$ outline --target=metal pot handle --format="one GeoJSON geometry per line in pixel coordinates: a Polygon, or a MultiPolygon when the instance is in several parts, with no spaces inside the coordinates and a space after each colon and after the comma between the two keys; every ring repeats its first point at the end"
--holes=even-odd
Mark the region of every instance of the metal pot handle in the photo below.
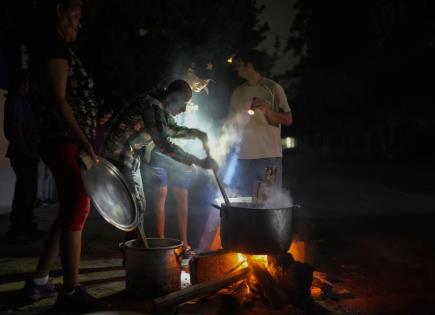
{"type": "Polygon", "coordinates": [[[182,247],[181,246],[181,250],[178,254],[177,252],[177,248],[174,252],[175,257],[176,256],[177,261],[181,264],[182,261],[181,256],[187,251],[182,247]]]}
{"type": "Polygon", "coordinates": [[[215,208],[219,210],[223,210],[220,208],[222,207],[216,204],[212,203],[211,205],[215,208]]]}

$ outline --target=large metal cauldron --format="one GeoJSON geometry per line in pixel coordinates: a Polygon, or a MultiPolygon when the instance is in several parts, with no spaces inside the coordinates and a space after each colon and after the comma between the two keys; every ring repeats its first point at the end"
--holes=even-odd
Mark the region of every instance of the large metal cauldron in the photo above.
{"type": "Polygon", "coordinates": [[[149,248],[145,248],[142,240],[132,240],[119,245],[122,250],[125,251],[126,261],[126,291],[128,295],[136,297],[153,298],[164,295],[179,290],[181,285],[181,264],[180,257],[183,243],[179,240],[166,238],[165,239],[153,238],[147,238],[149,248]]]}
{"type": "Polygon", "coordinates": [[[273,209],[265,209],[251,203],[245,203],[241,202],[237,203],[232,202],[230,206],[222,204],[220,208],[221,222],[221,228],[220,232],[222,245],[224,249],[245,254],[277,254],[287,252],[291,244],[292,238],[292,214],[294,207],[290,207],[273,209]]]}

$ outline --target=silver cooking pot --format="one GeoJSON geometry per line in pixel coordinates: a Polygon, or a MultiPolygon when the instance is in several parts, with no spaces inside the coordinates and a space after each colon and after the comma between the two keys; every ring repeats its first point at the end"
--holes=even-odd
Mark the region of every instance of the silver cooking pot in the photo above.
{"type": "Polygon", "coordinates": [[[231,202],[231,205],[221,204],[221,206],[212,205],[220,210],[221,224],[220,233],[222,245],[224,249],[234,252],[259,255],[266,254],[278,254],[287,252],[290,247],[292,239],[292,211],[299,206],[294,206],[283,208],[265,209],[258,205],[248,202],[231,202]]]}

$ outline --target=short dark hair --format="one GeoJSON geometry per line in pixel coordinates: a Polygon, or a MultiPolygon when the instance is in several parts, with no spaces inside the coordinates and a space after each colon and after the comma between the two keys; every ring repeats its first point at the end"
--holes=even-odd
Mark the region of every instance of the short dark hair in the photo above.
{"type": "Polygon", "coordinates": [[[165,91],[165,95],[168,95],[175,92],[180,92],[185,94],[186,100],[186,101],[191,99],[192,97],[192,91],[189,85],[186,81],[182,80],[173,80],[168,86],[165,91]]]}
{"type": "Polygon", "coordinates": [[[271,59],[266,52],[253,49],[242,49],[238,52],[237,52],[233,58],[235,60],[239,60],[243,62],[252,64],[256,71],[264,75],[265,74],[270,71],[271,65],[271,59]]]}

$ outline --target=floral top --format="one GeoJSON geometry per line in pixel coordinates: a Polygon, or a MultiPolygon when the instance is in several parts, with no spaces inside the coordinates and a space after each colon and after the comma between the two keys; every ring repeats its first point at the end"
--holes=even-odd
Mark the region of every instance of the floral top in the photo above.
{"type": "MultiPolygon", "coordinates": [[[[65,41],[57,34],[48,38],[47,43],[40,52],[40,64],[42,67],[42,78],[46,78],[46,65],[48,60],[53,59],[64,59],[68,60],[69,66],[69,70],[66,89],[66,99],[73,111],[76,119],[79,125],[90,142],[94,141],[96,136],[98,105],[94,91],[94,82],[74,52],[70,49],[65,41]]],[[[65,142],[71,142],[73,139],[65,124],[58,107],[51,102],[47,96],[47,88],[43,79],[40,85],[41,90],[40,105],[40,110],[41,136],[43,140],[49,140],[65,142]]]]}
{"type": "Polygon", "coordinates": [[[78,123],[89,140],[91,141],[95,140],[96,135],[98,107],[94,91],[94,82],[82,65],[80,61],[71,49],[69,49],[71,60],[68,77],[66,98],[73,110],[78,123]]]}

